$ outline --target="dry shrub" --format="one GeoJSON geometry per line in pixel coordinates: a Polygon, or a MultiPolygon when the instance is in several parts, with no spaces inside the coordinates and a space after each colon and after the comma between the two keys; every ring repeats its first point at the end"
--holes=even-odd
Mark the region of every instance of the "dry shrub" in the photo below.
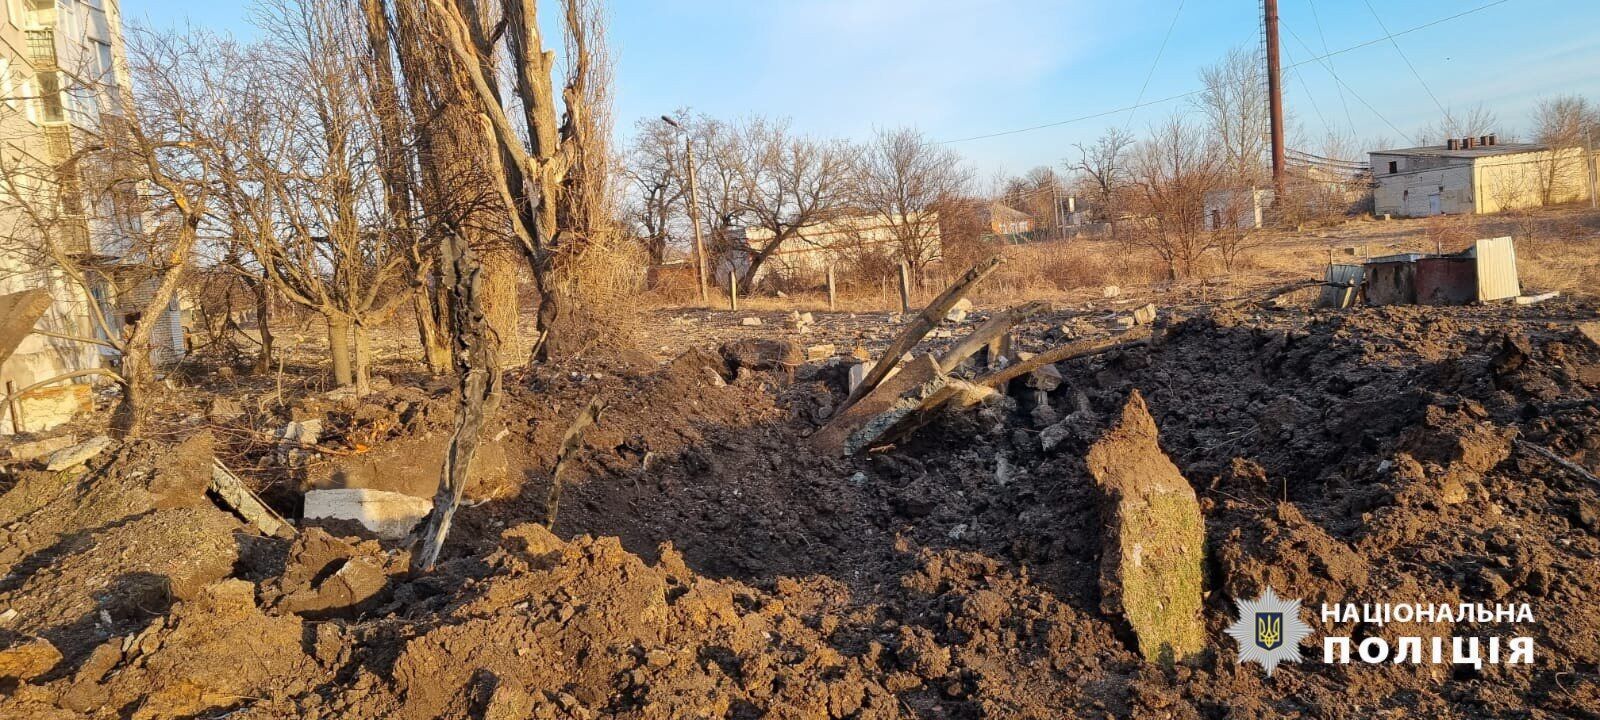
{"type": "Polygon", "coordinates": [[[1428,218],[1425,227],[1425,237],[1428,244],[1438,252],[1451,253],[1460,251],[1472,245],[1478,238],[1478,221],[1475,215],[1439,215],[1428,218]]]}
{"type": "Polygon", "coordinates": [[[1600,277],[1600,232],[1574,220],[1556,223],[1528,224],[1526,234],[1515,238],[1518,258],[1518,269],[1525,292],[1551,290],[1569,291],[1590,289],[1595,277],[1600,277]]]}
{"type": "Polygon", "coordinates": [[[643,248],[620,233],[608,231],[594,234],[581,245],[581,251],[563,257],[559,272],[565,310],[554,334],[564,338],[560,355],[580,355],[594,348],[625,350],[635,347],[641,332],[641,321],[636,300],[644,291],[648,257],[643,248]]]}

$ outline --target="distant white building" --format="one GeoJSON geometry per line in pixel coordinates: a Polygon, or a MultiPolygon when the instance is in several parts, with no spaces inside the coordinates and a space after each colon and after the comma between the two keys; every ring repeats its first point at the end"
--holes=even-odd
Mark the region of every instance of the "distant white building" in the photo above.
{"type": "Polygon", "coordinates": [[[1376,151],[1370,154],[1374,183],[1374,213],[1416,218],[1444,214],[1479,214],[1574,202],[1588,197],[1588,178],[1584,165],[1585,151],[1579,148],[1553,149],[1537,144],[1500,142],[1495,134],[1475,138],[1449,139],[1445,145],[1376,151]]]}
{"type": "MultiPolygon", "coordinates": [[[[884,216],[846,216],[814,224],[801,229],[768,258],[758,270],[755,281],[760,282],[769,276],[787,279],[822,276],[828,266],[846,263],[869,255],[890,256],[900,260],[909,252],[922,264],[939,260],[943,256],[938,214],[929,212],[908,223],[894,223],[884,216]],[[912,236],[908,243],[903,236],[912,236]]],[[[731,238],[733,247],[720,258],[716,265],[717,284],[725,286],[730,271],[742,275],[756,253],[775,236],[769,228],[747,227],[733,231],[731,238]]]]}

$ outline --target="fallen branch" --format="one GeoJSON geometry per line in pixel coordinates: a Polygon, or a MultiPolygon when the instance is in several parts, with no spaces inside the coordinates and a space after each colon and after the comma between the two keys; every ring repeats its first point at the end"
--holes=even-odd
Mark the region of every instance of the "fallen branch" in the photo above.
{"type": "Polygon", "coordinates": [[[948,373],[952,371],[968,358],[1019,323],[1048,308],[1048,303],[1032,302],[1011,309],[993,316],[940,357],[938,363],[941,371],[948,373]]]}
{"type": "Polygon", "coordinates": [[[1060,346],[1008,367],[978,378],[973,382],[978,385],[994,388],[1002,387],[1006,383],[1043,366],[1103,353],[1122,348],[1148,344],[1151,334],[1149,326],[1140,326],[1112,338],[1087,339],[1060,346]]]}
{"type": "Polygon", "coordinates": [[[551,487],[546,506],[547,515],[546,528],[554,529],[562,488],[561,471],[575,453],[581,448],[583,435],[588,428],[597,422],[603,409],[600,397],[596,394],[565,432],[551,476],[551,487]]]}
{"type": "Polygon", "coordinates": [[[1004,260],[1003,256],[996,255],[977,264],[952,283],[914,318],[889,347],[862,381],[849,395],[835,412],[842,412],[877,387],[899,363],[899,359],[942,321],[952,307],[975,285],[994,271],[1004,260]]]}
{"type": "Polygon", "coordinates": [[[211,479],[207,489],[223,504],[268,536],[289,537],[295,534],[294,527],[268,506],[219,460],[213,457],[211,479]]]}
{"type": "Polygon", "coordinates": [[[1515,446],[1531,452],[1595,484],[1600,486],[1600,478],[1582,467],[1560,456],[1556,453],[1544,447],[1519,439],[1515,439],[1515,446]]]}

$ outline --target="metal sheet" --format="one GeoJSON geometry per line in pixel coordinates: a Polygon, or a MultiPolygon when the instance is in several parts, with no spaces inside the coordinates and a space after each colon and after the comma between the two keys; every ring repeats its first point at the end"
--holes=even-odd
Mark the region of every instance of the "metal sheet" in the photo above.
{"type": "Polygon", "coordinates": [[[1418,301],[1415,281],[1416,271],[1416,263],[1411,261],[1393,261],[1389,262],[1375,262],[1367,264],[1367,277],[1365,291],[1367,305],[1379,305],[1414,304],[1418,301]]]}
{"type": "Polygon", "coordinates": [[[1474,253],[1476,257],[1476,299],[1481,302],[1518,297],[1521,291],[1513,241],[1510,237],[1477,240],[1474,246],[1474,253]]]}
{"type": "Polygon", "coordinates": [[[1317,303],[1318,307],[1344,308],[1353,303],[1354,294],[1350,289],[1361,285],[1365,276],[1363,265],[1352,265],[1330,264],[1327,268],[1323,287],[1317,303]]]}
{"type": "Polygon", "coordinates": [[[1426,257],[1416,261],[1415,280],[1416,301],[1423,305],[1465,305],[1477,299],[1477,283],[1476,260],[1468,257],[1426,257]]]}

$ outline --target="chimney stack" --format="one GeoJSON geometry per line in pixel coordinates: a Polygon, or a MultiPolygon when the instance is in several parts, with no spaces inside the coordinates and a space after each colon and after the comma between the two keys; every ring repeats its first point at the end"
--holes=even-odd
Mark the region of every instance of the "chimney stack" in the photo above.
{"type": "Polygon", "coordinates": [[[1463,138],[1463,149],[1473,149],[1474,145],[1474,138],[1470,137],[1463,138]]]}
{"type": "Polygon", "coordinates": [[[1460,140],[1455,138],[1451,138],[1447,140],[1447,150],[1454,151],[1460,149],[1460,140]]]}
{"type": "Polygon", "coordinates": [[[1483,135],[1479,137],[1479,145],[1486,147],[1491,144],[1488,135],[1483,135]]]}
{"type": "Polygon", "coordinates": [[[1487,144],[1490,146],[1497,146],[1497,134],[1492,133],[1487,136],[1487,144]]]}

